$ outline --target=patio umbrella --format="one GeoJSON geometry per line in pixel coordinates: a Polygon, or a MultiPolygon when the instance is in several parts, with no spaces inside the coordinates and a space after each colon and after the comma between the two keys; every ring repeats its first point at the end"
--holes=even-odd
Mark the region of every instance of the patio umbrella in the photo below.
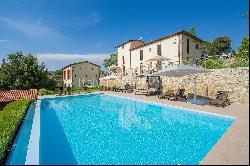
{"type": "Polygon", "coordinates": [[[147,61],[147,62],[151,62],[156,61],[157,63],[157,72],[159,70],[159,66],[158,62],[166,61],[167,59],[167,61],[172,60],[166,57],[157,55],[157,56],[154,57],[148,60],[147,61]]]}
{"type": "Polygon", "coordinates": [[[108,80],[114,80],[122,78],[116,75],[112,74],[112,75],[107,76],[103,78],[100,79],[103,80],[107,81],[107,89],[108,87],[108,80]]]}
{"type": "MultiPolygon", "coordinates": [[[[158,72],[151,75],[154,76],[160,76],[177,77],[181,77],[187,75],[202,73],[206,73],[210,72],[209,70],[202,68],[192,66],[190,65],[179,64],[164,68],[158,72]]],[[[195,84],[194,91],[194,100],[196,100],[196,78],[195,76],[194,83],[195,84]]]]}
{"type": "Polygon", "coordinates": [[[119,69],[121,67],[114,65],[110,65],[112,66],[108,67],[108,69],[113,70],[119,69]]]}
{"type": "Polygon", "coordinates": [[[148,60],[147,61],[147,62],[156,61],[161,61],[159,62],[167,60],[171,60],[171,59],[161,56],[158,55],[148,60]]]}

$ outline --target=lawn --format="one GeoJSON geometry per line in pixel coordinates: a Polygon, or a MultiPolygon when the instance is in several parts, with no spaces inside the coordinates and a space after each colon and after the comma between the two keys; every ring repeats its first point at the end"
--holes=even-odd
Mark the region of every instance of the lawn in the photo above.
{"type": "Polygon", "coordinates": [[[11,147],[16,135],[22,120],[24,118],[25,114],[30,102],[30,100],[17,100],[19,101],[12,102],[6,105],[5,107],[1,108],[0,115],[0,161],[0,165],[3,164],[4,164],[4,160],[6,159],[8,152],[8,151],[11,147]]]}

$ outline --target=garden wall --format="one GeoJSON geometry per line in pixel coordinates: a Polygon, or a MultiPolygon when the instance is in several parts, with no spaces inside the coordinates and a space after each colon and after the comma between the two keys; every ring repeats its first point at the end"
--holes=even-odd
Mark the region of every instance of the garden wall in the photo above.
{"type": "MultiPolygon", "coordinates": [[[[193,75],[186,76],[177,78],[173,77],[162,77],[163,91],[167,91],[168,89],[172,89],[176,91],[179,88],[185,88],[185,94],[192,93],[194,92],[194,76],[197,76],[197,95],[204,96],[208,95],[209,98],[215,98],[217,91],[222,90],[229,91],[229,97],[230,101],[240,103],[249,103],[249,67],[246,68],[236,68],[214,69],[209,73],[193,75]]],[[[110,87],[115,86],[120,86],[124,85],[124,83],[128,82],[131,84],[135,84],[135,79],[131,76],[127,76],[119,80],[101,81],[101,85],[110,87]]],[[[139,87],[146,87],[145,81],[139,83],[139,87]]]]}

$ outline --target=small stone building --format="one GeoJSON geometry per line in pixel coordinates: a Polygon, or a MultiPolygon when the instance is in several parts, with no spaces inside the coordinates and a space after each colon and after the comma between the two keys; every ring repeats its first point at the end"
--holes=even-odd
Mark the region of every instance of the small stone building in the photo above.
{"type": "Polygon", "coordinates": [[[67,65],[67,66],[62,69],[63,71],[63,82],[64,88],[68,87],[77,88],[82,87],[86,85],[93,86],[99,85],[100,70],[100,66],[96,64],[92,63],[88,61],[82,61],[84,62],[79,62],[67,65]]]}

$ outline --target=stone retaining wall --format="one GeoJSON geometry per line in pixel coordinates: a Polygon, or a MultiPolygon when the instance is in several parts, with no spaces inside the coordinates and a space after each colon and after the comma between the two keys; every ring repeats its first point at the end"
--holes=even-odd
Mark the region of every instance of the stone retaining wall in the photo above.
{"type": "MultiPolygon", "coordinates": [[[[249,103],[249,68],[226,68],[224,69],[219,69],[213,70],[210,73],[193,75],[189,75],[182,77],[177,78],[173,77],[162,77],[163,91],[170,89],[177,91],[177,89],[181,88],[185,88],[185,94],[192,93],[194,92],[194,77],[197,76],[197,95],[204,96],[208,95],[209,98],[215,98],[217,91],[222,90],[229,91],[229,97],[230,101],[234,102],[243,103],[249,103]]],[[[116,80],[110,81],[101,82],[101,85],[105,86],[109,82],[109,87],[115,86],[122,86],[125,82],[129,82],[131,84],[135,84],[135,79],[130,76],[126,76],[120,80],[116,80]]],[[[140,82],[140,87],[146,87],[146,83],[140,82]]]]}

